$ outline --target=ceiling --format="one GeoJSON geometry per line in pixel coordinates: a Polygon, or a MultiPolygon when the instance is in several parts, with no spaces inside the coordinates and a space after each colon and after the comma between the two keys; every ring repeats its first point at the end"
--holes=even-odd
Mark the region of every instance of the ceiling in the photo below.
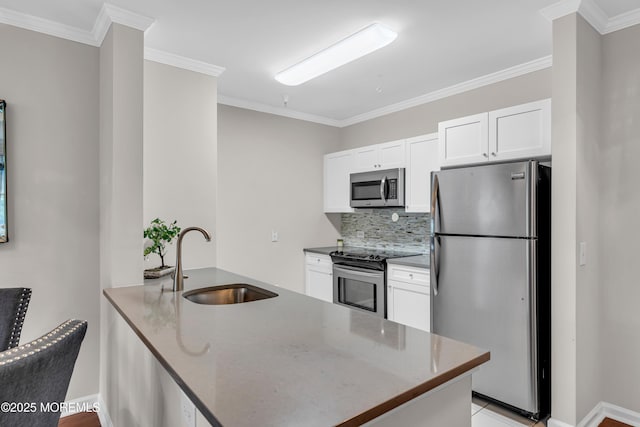
{"type": "MultiPolygon", "coordinates": [[[[487,76],[513,75],[509,70],[529,71],[550,66],[551,42],[551,18],[568,8],[582,7],[579,0],[392,0],[233,0],[110,0],[110,4],[156,20],[145,34],[145,47],[226,68],[218,80],[220,102],[341,126],[409,105],[470,81],[480,81],[487,76]],[[380,22],[398,32],[398,39],[385,48],[296,87],[284,86],[273,79],[276,73],[373,22],[380,22]]],[[[11,22],[1,17],[13,11],[28,17],[42,18],[75,29],[91,33],[103,5],[103,0],[0,0],[0,22],[11,22]]],[[[640,11],[640,0],[582,0],[589,6],[587,11],[606,24],[621,14],[640,11]]]]}

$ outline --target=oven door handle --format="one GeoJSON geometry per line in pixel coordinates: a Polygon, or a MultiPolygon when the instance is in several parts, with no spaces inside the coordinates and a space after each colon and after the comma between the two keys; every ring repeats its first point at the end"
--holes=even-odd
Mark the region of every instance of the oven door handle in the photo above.
{"type": "Polygon", "coordinates": [[[374,273],[369,272],[367,269],[355,268],[356,267],[342,266],[334,265],[334,273],[338,272],[351,273],[356,273],[365,277],[369,277],[374,278],[380,277],[383,272],[377,271],[374,273]]]}

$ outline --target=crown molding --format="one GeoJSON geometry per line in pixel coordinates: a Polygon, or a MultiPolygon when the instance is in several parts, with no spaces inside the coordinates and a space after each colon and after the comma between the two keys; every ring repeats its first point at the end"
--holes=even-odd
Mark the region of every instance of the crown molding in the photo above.
{"type": "Polygon", "coordinates": [[[136,29],[144,32],[155,23],[155,19],[132,12],[104,2],[101,10],[95,21],[92,33],[99,46],[101,45],[106,35],[111,24],[115,23],[136,29]]]}
{"type": "Polygon", "coordinates": [[[237,98],[227,96],[220,94],[218,96],[218,103],[221,104],[246,109],[271,114],[277,115],[300,120],[336,127],[341,127],[341,121],[321,116],[300,112],[286,108],[273,106],[237,98]]]}
{"type": "Polygon", "coordinates": [[[220,76],[225,71],[224,67],[211,64],[159,50],[146,47],[144,49],[144,59],[196,72],[216,77],[220,76]]]}
{"type": "Polygon", "coordinates": [[[623,29],[635,25],[640,24],[640,8],[633,10],[613,17],[608,20],[607,26],[605,34],[623,29]]]}
{"type": "Polygon", "coordinates": [[[608,25],[609,18],[607,14],[592,0],[582,0],[578,12],[588,22],[601,34],[604,34],[608,25]]]}
{"type": "Polygon", "coordinates": [[[272,106],[222,95],[218,95],[218,103],[231,106],[313,122],[341,128],[407,109],[471,90],[536,71],[542,70],[552,66],[552,56],[541,58],[471,80],[417,97],[342,120],[338,120],[279,107],[272,106]]]}
{"type": "Polygon", "coordinates": [[[540,10],[539,13],[543,15],[547,20],[552,21],[561,17],[574,13],[578,12],[580,6],[581,0],[563,0],[556,3],[550,5],[540,10]]]}
{"type": "Polygon", "coordinates": [[[340,127],[345,127],[385,115],[403,110],[458,94],[529,73],[547,68],[552,66],[552,56],[547,56],[542,58],[525,63],[483,76],[407,100],[378,109],[340,121],[340,127]]]}
{"type": "Polygon", "coordinates": [[[595,0],[563,0],[538,11],[550,21],[551,21],[573,13],[578,13],[602,35],[623,29],[640,23],[640,8],[613,17],[609,17],[597,3],[595,0]]]}
{"type": "Polygon", "coordinates": [[[0,23],[6,24],[36,32],[45,34],[81,43],[97,47],[99,47],[102,43],[111,23],[118,23],[142,31],[146,31],[155,21],[154,19],[128,11],[106,3],[104,3],[101,10],[96,19],[92,30],[90,31],[34,16],[4,8],[0,8],[0,23]]]}
{"type": "Polygon", "coordinates": [[[3,8],[0,8],[0,23],[6,24],[32,31],[49,35],[93,46],[99,46],[92,32],[63,24],[53,21],[3,8]]]}

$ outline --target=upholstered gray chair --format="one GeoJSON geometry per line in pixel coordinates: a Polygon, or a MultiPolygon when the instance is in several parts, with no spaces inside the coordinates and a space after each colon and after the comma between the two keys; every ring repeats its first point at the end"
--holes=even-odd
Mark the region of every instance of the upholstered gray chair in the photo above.
{"type": "Polygon", "coordinates": [[[31,342],[0,353],[0,406],[0,426],[23,427],[58,427],[60,403],[64,402],[76,359],[86,332],[87,325],[86,321],[68,320],[47,334],[31,342]]]}
{"type": "Polygon", "coordinates": [[[21,332],[24,320],[31,296],[31,289],[27,288],[0,288],[0,352],[18,345],[21,332]]]}

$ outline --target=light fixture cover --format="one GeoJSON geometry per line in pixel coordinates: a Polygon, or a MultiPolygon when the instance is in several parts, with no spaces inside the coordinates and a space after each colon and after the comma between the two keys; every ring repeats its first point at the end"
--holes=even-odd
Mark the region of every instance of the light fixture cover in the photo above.
{"type": "Polygon", "coordinates": [[[381,48],[387,45],[396,39],[397,33],[379,23],[374,23],[300,62],[275,75],[275,79],[281,83],[290,86],[296,86],[381,48]]]}

